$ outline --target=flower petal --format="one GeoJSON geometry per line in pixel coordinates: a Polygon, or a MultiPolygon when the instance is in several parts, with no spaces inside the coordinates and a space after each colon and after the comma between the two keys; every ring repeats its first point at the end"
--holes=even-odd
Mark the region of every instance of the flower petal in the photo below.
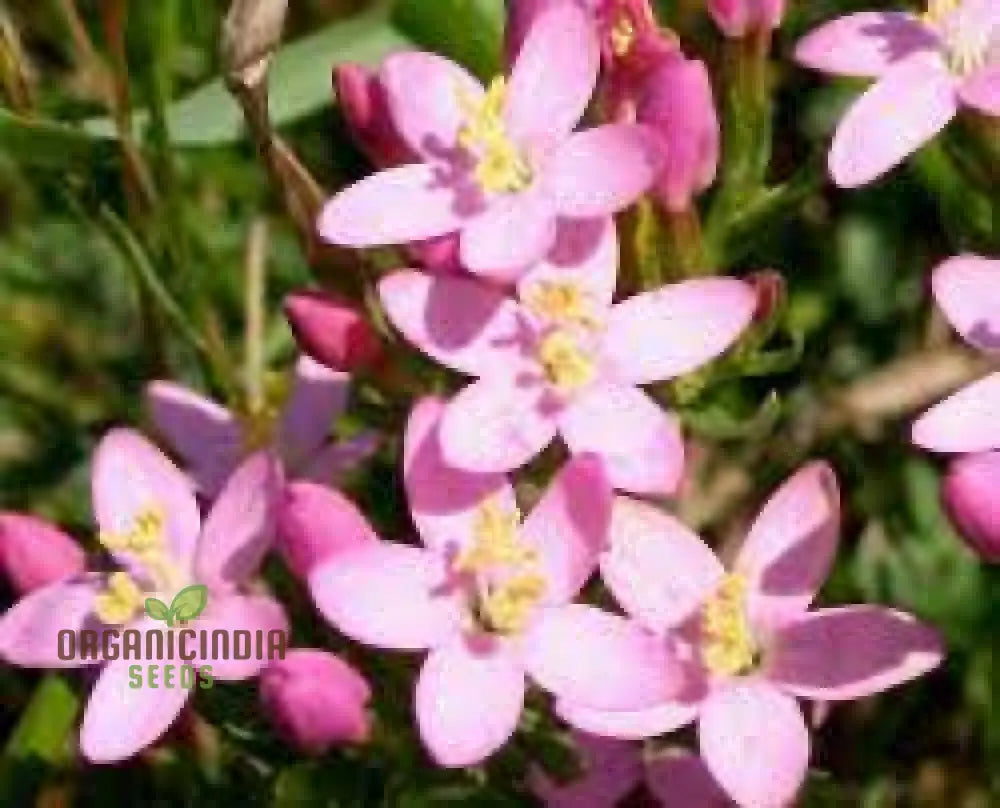
{"type": "Polygon", "coordinates": [[[229,587],[242,582],[255,573],[273,542],[277,506],[282,486],[280,466],[270,452],[258,452],[245,461],[234,473],[219,496],[207,517],[196,554],[195,569],[198,580],[212,587],[229,587]]]}
{"type": "Polygon", "coordinates": [[[594,456],[582,456],[569,460],[555,476],[548,489],[525,520],[521,529],[521,537],[539,552],[541,564],[545,571],[546,582],[545,601],[552,604],[564,603],[577,595],[596,568],[599,554],[606,545],[612,504],[612,492],[602,463],[594,456]]]}
{"type": "Polygon", "coordinates": [[[529,783],[532,793],[541,799],[546,808],[610,808],[617,805],[636,789],[642,780],[643,763],[640,751],[637,745],[581,733],[573,733],[574,746],[583,769],[579,777],[567,783],[560,783],[545,773],[537,764],[533,766],[529,776],[529,783]]]}
{"type": "Polygon", "coordinates": [[[830,173],[837,185],[846,188],[855,188],[873,181],[896,166],[943,130],[957,114],[956,82],[939,56],[918,53],[896,64],[852,106],[837,128],[829,156],[830,173]]]}
{"type": "Polygon", "coordinates": [[[526,326],[518,305],[496,288],[472,279],[436,276],[414,270],[401,270],[381,279],[378,287],[382,303],[391,322],[417,348],[448,367],[471,376],[496,375],[516,365],[519,354],[519,340],[526,326]]]}
{"type": "Polygon", "coordinates": [[[907,614],[889,609],[866,605],[824,609],[805,614],[781,630],[776,637],[766,665],[768,678],[787,692],[802,698],[827,701],[852,700],[869,696],[913,679],[937,667],[944,657],[942,642],[937,632],[907,614]]]}
{"type": "Polygon", "coordinates": [[[959,90],[959,94],[963,103],[974,108],[987,115],[996,117],[1000,115],[1000,65],[995,65],[975,73],[962,84],[959,90]]]}
{"type": "Polygon", "coordinates": [[[768,500],[752,525],[735,563],[736,570],[746,577],[751,612],[754,618],[768,625],[804,611],[828,576],[836,551],[839,534],[840,498],[835,471],[825,462],[814,462],[803,467],[785,482],[768,500]]]}
{"type": "Polygon", "coordinates": [[[606,710],[636,710],[655,706],[673,696],[682,684],[679,663],[669,652],[665,641],[631,621],[584,604],[571,604],[543,610],[523,638],[522,654],[527,671],[539,685],[561,699],[584,706],[606,710]]]}
{"type": "Polygon", "coordinates": [[[750,285],[731,278],[709,278],[684,281],[633,297],[612,306],[604,346],[605,354],[618,370],[624,381],[641,384],[669,379],[694,370],[727,350],[750,323],[756,304],[756,297],[750,285]]]}
{"type": "Polygon", "coordinates": [[[524,674],[511,655],[496,644],[485,643],[480,649],[461,639],[432,651],[424,662],[416,687],[415,708],[420,735],[430,754],[438,764],[449,767],[470,766],[482,761],[502,746],[514,733],[522,710],[525,688],[524,674]]]}
{"type": "Polygon", "coordinates": [[[230,646],[226,658],[210,656],[196,660],[199,666],[210,665],[212,678],[224,681],[240,681],[257,675],[268,663],[266,656],[270,633],[276,631],[288,633],[289,629],[288,619],[281,604],[269,596],[260,596],[229,595],[220,597],[212,596],[205,612],[196,619],[197,630],[211,632],[221,629],[227,635],[230,646]],[[253,638],[257,631],[263,631],[265,646],[263,659],[257,657],[253,638]],[[248,632],[250,639],[246,646],[249,658],[240,660],[238,652],[244,647],[236,632],[248,632]]]}
{"type": "Polygon", "coordinates": [[[384,648],[402,650],[419,650],[438,645],[458,630],[461,616],[460,603],[446,590],[445,569],[441,559],[428,551],[400,544],[377,543],[338,554],[313,570],[309,577],[310,590],[317,607],[325,619],[345,634],[359,642],[384,648]]]}
{"type": "Polygon", "coordinates": [[[428,160],[445,158],[456,149],[458,133],[464,121],[463,99],[474,105],[483,95],[483,86],[462,67],[436,54],[418,51],[407,51],[390,55],[383,63],[379,75],[388,103],[395,128],[413,151],[428,160]]]}
{"type": "Polygon", "coordinates": [[[276,443],[283,459],[293,473],[307,465],[328,438],[334,421],[346,407],[350,384],[349,374],[332,370],[303,354],[298,360],[295,367],[291,392],[283,410],[278,428],[276,443]]]}
{"type": "Polygon", "coordinates": [[[155,429],[184,463],[186,469],[193,478],[200,493],[209,499],[214,498],[238,462],[242,451],[242,428],[231,412],[217,403],[186,388],[168,381],[154,381],[146,387],[146,401],[155,429]]]}
{"type": "Polygon", "coordinates": [[[651,793],[657,798],[660,808],[733,808],[734,804],[712,777],[705,764],[699,756],[685,752],[679,753],[659,754],[648,760],[646,768],[646,783],[651,793]]]}
{"type": "Polygon", "coordinates": [[[74,659],[65,660],[59,658],[59,634],[63,631],[77,632],[84,628],[96,628],[98,624],[90,625],[95,599],[103,585],[99,576],[89,576],[80,580],[54,583],[33,591],[18,601],[0,617],[0,658],[10,664],[32,668],[69,668],[92,664],[97,660],[79,659],[79,653],[73,654],[74,659]]]}
{"type": "Polygon", "coordinates": [[[930,409],[913,424],[911,438],[916,445],[931,451],[953,453],[963,453],[987,451],[1000,448],[1000,371],[989,375],[968,385],[930,409]]]}
{"type": "Polygon", "coordinates": [[[572,3],[560,3],[540,14],[534,21],[521,47],[512,69],[507,97],[506,120],[510,135],[517,142],[531,142],[550,145],[569,135],[581,119],[596,85],[600,63],[600,48],[593,22],[584,11],[572,3]]]}
{"type": "Polygon", "coordinates": [[[560,433],[573,453],[591,452],[601,457],[607,468],[609,478],[615,488],[634,493],[664,496],[674,493],[680,481],[684,465],[684,447],[678,419],[671,413],[666,412],[644,392],[634,387],[609,384],[602,384],[591,388],[568,407],[559,420],[560,433]]]}
{"type": "Polygon", "coordinates": [[[87,703],[80,732],[80,746],[83,756],[92,763],[106,764],[124,761],[157,741],[176,719],[187,701],[191,691],[183,687],[149,687],[145,681],[140,688],[131,687],[130,668],[135,664],[133,660],[121,659],[108,664],[101,673],[87,703]]]}
{"type": "Polygon", "coordinates": [[[479,210],[480,200],[466,189],[456,187],[454,178],[446,176],[442,168],[426,164],[407,164],[373,174],[340,192],[325,204],[318,221],[319,234],[328,242],[349,247],[368,247],[400,244],[428,239],[457,231],[469,217],[479,210]]]}
{"type": "Polygon", "coordinates": [[[510,471],[524,465],[547,446],[556,433],[556,415],[543,406],[538,389],[514,379],[483,378],[467,386],[448,403],[441,424],[441,444],[445,461],[456,467],[482,473],[510,471]]]}
{"type": "Polygon", "coordinates": [[[923,24],[914,14],[903,12],[864,11],[837,18],[812,31],[797,44],[794,58],[800,65],[836,75],[878,78],[899,61],[916,52],[934,50],[941,44],[933,29],[923,24]]]}
{"type": "Polygon", "coordinates": [[[781,808],[791,803],[805,778],[809,759],[809,735],[800,709],[795,700],[761,680],[744,680],[719,688],[703,705],[699,720],[699,739],[701,754],[711,774],[737,803],[758,808],[781,808]]]}
{"type": "Polygon", "coordinates": [[[698,704],[670,700],[642,710],[598,710],[561,700],[556,703],[556,712],[563,721],[580,730],[604,737],[626,740],[640,740],[666,734],[677,730],[693,722],[698,715],[698,704]]]}
{"type": "Polygon", "coordinates": [[[474,523],[480,509],[488,500],[497,503],[507,511],[515,508],[514,491],[503,474],[475,474],[457,469],[445,463],[441,453],[439,429],[445,402],[439,398],[425,397],[414,406],[407,423],[404,439],[404,482],[413,520],[425,544],[439,551],[461,549],[474,534],[474,523]]]}
{"type": "Polygon", "coordinates": [[[717,587],[724,574],[724,569],[712,550],[693,532],[670,514],[648,503],[620,496],[615,498],[612,514],[609,550],[603,555],[600,564],[602,578],[617,601],[628,613],[654,631],[675,628],[692,616],[717,587]]]}
{"type": "Polygon", "coordinates": [[[502,283],[516,281],[533,264],[544,257],[555,242],[557,232],[556,221],[550,199],[533,187],[523,192],[496,196],[490,200],[488,207],[465,226],[460,237],[460,258],[462,265],[474,274],[502,283]]]}
{"type": "MultiPolygon", "coordinates": [[[[101,532],[120,535],[134,529],[136,517],[149,508],[160,508],[165,520],[165,532],[172,561],[186,570],[189,566],[199,537],[201,519],[191,482],[163,453],[138,432],[127,429],[115,429],[106,434],[95,451],[92,464],[92,496],[95,517],[101,532]]],[[[134,567],[136,561],[127,557],[120,560],[134,567]]]]}
{"type": "Polygon", "coordinates": [[[382,442],[382,436],[376,431],[364,431],[350,438],[333,443],[328,443],[317,451],[305,466],[298,470],[295,475],[298,479],[315,482],[328,486],[341,482],[343,477],[348,475],[377,452],[382,442]]]}
{"type": "Polygon", "coordinates": [[[970,344],[984,351],[1000,351],[1000,261],[969,255],[964,255],[947,260],[935,269],[932,276],[932,286],[934,298],[953,327],[970,344]]]}
{"type": "Polygon", "coordinates": [[[656,178],[661,162],[661,156],[655,136],[645,127],[632,124],[606,124],[572,135],[559,148],[546,165],[544,181],[551,194],[556,212],[570,218],[593,218],[617,213],[637,201],[652,185],[656,178]],[[613,172],[606,169],[610,166],[614,166],[613,172]]]}

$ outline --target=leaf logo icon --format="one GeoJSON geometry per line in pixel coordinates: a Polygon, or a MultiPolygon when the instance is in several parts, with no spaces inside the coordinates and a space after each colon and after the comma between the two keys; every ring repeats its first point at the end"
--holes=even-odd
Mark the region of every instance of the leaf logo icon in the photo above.
{"type": "Polygon", "coordinates": [[[155,620],[165,621],[168,626],[173,626],[177,620],[188,621],[196,618],[203,612],[207,605],[208,597],[207,585],[196,584],[185,587],[174,597],[169,607],[157,598],[152,597],[145,599],[145,609],[148,616],[155,620]]]}

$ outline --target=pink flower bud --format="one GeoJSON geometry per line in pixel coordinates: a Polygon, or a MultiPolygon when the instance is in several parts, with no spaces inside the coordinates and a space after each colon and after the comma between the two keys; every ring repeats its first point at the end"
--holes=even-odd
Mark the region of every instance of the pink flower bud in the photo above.
{"type": "Polygon", "coordinates": [[[12,513],[2,513],[0,517],[0,566],[17,594],[23,595],[41,587],[82,573],[85,568],[85,556],[83,550],[71,537],[44,521],[32,516],[12,513]]]}
{"type": "Polygon", "coordinates": [[[290,569],[301,579],[305,579],[314,566],[328,559],[335,554],[378,539],[368,522],[353,503],[337,491],[316,483],[294,482],[285,486],[277,514],[278,548],[290,569]]]}
{"type": "Polygon", "coordinates": [[[259,690],[262,706],[281,735],[292,745],[309,754],[320,755],[336,744],[365,742],[370,735],[370,720],[366,707],[372,693],[364,677],[351,666],[334,654],[320,650],[299,649],[289,651],[283,660],[272,662],[260,673],[259,690]]]}
{"type": "Polygon", "coordinates": [[[961,456],[952,462],[944,481],[942,491],[943,501],[947,511],[966,544],[983,558],[992,563],[1000,563],[1000,500],[996,495],[1000,487],[1000,450],[961,456]]]}
{"type": "Polygon", "coordinates": [[[663,145],[665,158],[655,191],[662,204],[669,212],[681,212],[690,207],[693,196],[707,189],[714,182],[719,154],[720,127],[715,108],[709,76],[704,64],[698,60],[688,60],[679,55],[661,61],[660,65],[648,78],[637,108],[636,120],[650,127],[658,134],[663,145]]]}
{"type": "Polygon", "coordinates": [[[781,23],[785,8],[785,0],[708,0],[708,10],[721,31],[728,37],[739,38],[754,30],[775,30],[781,23]]]}
{"type": "Polygon", "coordinates": [[[318,290],[302,290],[286,296],[284,310],[300,348],[316,361],[332,369],[347,372],[371,368],[381,360],[383,352],[379,337],[362,313],[345,301],[318,290]]]}
{"type": "Polygon", "coordinates": [[[334,67],[334,84],[341,108],[354,140],[376,167],[387,168],[410,161],[412,157],[410,150],[393,125],[384,89],[377,75],[357,64],[346,63],[334,67]]]}

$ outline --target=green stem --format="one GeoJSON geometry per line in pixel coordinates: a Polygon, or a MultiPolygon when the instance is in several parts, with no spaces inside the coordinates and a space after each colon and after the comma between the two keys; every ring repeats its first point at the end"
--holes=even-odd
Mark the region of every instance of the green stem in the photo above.
{"type": "Polygon", "coordinates": [[[660,220],[663,226],[663,243],[666,253],[665,263],[672,279],[680,279],[709,275],[713,273],[713,269],[707,257],[699,214],[696,208],[689,207],[682,211],[663,211],[660,220]]]}

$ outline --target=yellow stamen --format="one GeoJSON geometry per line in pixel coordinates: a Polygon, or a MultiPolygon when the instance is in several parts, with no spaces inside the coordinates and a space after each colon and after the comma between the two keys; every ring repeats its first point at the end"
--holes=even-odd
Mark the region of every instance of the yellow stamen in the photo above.
{"type": "Polygon", "coordinates": [[[545,579],[539,573],[529,571],[514,576],[489,590],[480,602],[480,612],[485,621],[491,629],[499,633],[507,634],[518,633],[525,628],[536,606],[546,591],[545,579]]]}
{"type": "Polygon", "coordinates": [[[610,32],[611,49],[614,55],[619,58],[623,58],[632,50],[636,37],[636,27],[627,12],[621,11],[610,32]]]}
{"type": "Polygon", "coordinates": [[[596,328],[598,323],[592,312],[592,305],[589,292],[575,283],[541,280],[532,285],[525,295],[525,305],[535,313],[551,322],[563,325],[579,325],[586,328],[596,328]]]}
{"type": "Polygon", "coordinates": [[[142,509],[134,518],[132,526],[125,533],[100,532],[98,539],[105,548],[114,552],[129,552],[140,556],[163,550],[165,543],[164,531],[165,523],[165,515],[162,508],[156,504],[142,509]]]}
{"type": "Polygon", "coordinates": [[[549,382],[562,393],[569,393],[580,389],[592,381],[597,372],[593,361],[584,351],[575,337],[566,330],[557,329],[542,339],[537,351],[537,357],[549,382]]]}
{"type": "Polygon", "coordinates": [[[932,25],[938,25],[950,14],[958,8],[961,4],[962,0],[928,0],[927,5],[927,10],[920,16],[925,23],[932,25]]]}
{"type": "Polygon", "coordinates": [[[123,624],[129,620],[143,604],[144,600],[142,590],[127,573],[120,571],[112,574],[109,578],[108,587],[95,598],[95,614],[105,623],[111,625],[123,624]]]}
{"type": "Polygon", "coordinates": [[[483,99],[477,102],[460,90],[459,101],[465,116],[465,121],[458,134],[458,143],[477,158],[474,177],[483,190],[496,193],[504,193],[521,191],[528,187],[533,179],[530,167],[508,135],[503,117],[506,100],[506,81],[501,75],[492,80],[483,99]]]}
{"type": "Polygon", "coordinates": [[[518,532],[521,519],[516,507],[506,512],[497,501],[489,500],[479,508],[475,518],[473,541],[460,555],[456,563],[458,570],[469,572],[485,572],[497,567],[513,567],[535,561],[537,557],[536,552],[521,541],[518,532]]]}
{"type": "Polygon", "coordinates": [[[733,676],[743,674],[753,668],[757,649],[745,612],[746,581],[740,574],[730,574],[725,577],[712,597],[703,607],[701,619],[702,640],[701,653],[704,666],[715,674],[733,676]]]}

